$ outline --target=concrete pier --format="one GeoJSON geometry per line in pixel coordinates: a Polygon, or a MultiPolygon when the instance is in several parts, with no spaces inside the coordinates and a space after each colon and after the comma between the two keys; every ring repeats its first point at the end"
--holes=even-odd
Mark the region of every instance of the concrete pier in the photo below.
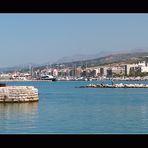
{"type": "Polygon", "coordinates": [[[90,84],[85,86],[81,86],[78,88],[148,88],[148,85],[144,84],[125,84],[119,83],[121,84],[115,84],[111,85],[107,84],[90,84]]]}
{"type": "Polygon", "coordinates": [[[0,87],[0,103],[5,102],[32,102],[37,101],[39,100],[38,93],[38,89],[32,86],[3,86],[5,87],[0,87]]]}

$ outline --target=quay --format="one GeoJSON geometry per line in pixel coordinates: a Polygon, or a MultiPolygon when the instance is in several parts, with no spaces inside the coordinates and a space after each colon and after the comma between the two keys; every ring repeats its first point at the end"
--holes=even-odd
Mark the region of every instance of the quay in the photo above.
{"type": "Polygon", "coordinates": [[[148,85],[144,84],[125,84],[121,83],[119,84],[115,84],[111,85],[107,84],[90,84],[85,86],[81,86],[78,88],[148,88],[148,85]]]}
{"type": "Polygon", "coordinates": [[[0,84],[0,103],[10,102],[14,103],[12,102],[34,102],[39,100],[38,93],[38,89],[32,86],[7,86],[4,84],[0,84]]]}

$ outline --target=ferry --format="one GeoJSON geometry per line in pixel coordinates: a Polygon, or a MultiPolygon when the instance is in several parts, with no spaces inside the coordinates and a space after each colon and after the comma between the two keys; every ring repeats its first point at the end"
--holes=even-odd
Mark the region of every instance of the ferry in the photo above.
{"type": "Polygon", "coordinates": [[[43,75],[42,77],[41,75],[41,80],[47,80],[56,81],[56,78],[51,75],[43,75]]]}

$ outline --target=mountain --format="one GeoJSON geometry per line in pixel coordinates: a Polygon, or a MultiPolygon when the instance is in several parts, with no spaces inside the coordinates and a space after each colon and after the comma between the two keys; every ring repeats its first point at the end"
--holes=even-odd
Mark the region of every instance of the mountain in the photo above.
{"type": "MultiPolygon", "coordinates": [[[[102,51],[96,54],[90,54],[92,55],[84,54],[86,55],[79,54],[68,57],[64,57],[60,59],[56,62],[52,64],[50,64],[53,67],[58,65],[63,64],[68,67],[79,66],[86,65],[89,67],[101,65],[108,64],[124,62],[125,63],[135,63],[138,61],[146,60],[145,59],[145,57],[148,56],[148,49],[133,49],[131,50],[118,50],[120,51],[113,50],[109,52],[107,51],[102,51]]],[[[11,72],[16,70],[20,70],[24,71],[25,70],[29,70],[29,68],[33,67],[34,69],[35,70],[39,68],[39,69],[43,69],[48,65],[49,65],[49,62],[45,63],[47,64],[38,64],[30,63],[18,65],[12,67],[0,68],[0,72],[6,72],[11,71],[11,72]]]]}
{"type": "Polygon", "coordinates": [[[37,67],[41,66],[41,64],[27,63],[25,64],[16,65],[11,67],[6,67],[0,68],[0,72],[10,72],[18,70],[28,69],[32,67],[37,67]]]}
{"type": "Polygon", "coordinates": [[[124,54],[129,54],[138,53],[136,54],[140,53],[144,53],[148,52],[148,49],[133,49],[129,50],[111,50],[113,51],[102,50],[98,53],[94,54],[78,54],[71,56],[63,57],[58,60],[59,61],[53,62],[58,64],[62,63],[66,63],[80,61],[91,60],[107,56],[111,55],[124,54]]]}
{"type": "Polygon", "coordinates": [[[88,67],[91,66],[96,66],[106,64],[117,63],[118,61],[118,63],[122,62],[127,63],[136,63],[137,61],[141,61],[145,59],[146,56],[148,56],[148,51],[143,52],[143,51],[141,52],[140,50],[135,52],[131,51],[127,53],[126,52],[124,53],[112,53],[109,55],[96,58],[92,59],[82,60],[82,59],[78,61],[68,62],[64,62],[60,64],[63,64],[67,66],[71,66],[70,67],[74,65],[79,66],[86,65],[86,63],[88,67]]]}
{"type": "Polygon", "coordinates": [[[58,60],[59,61],[54,62],[58,64],[61,63],[65,63],[78,61],[83,60],[88,60],[97,58],[109,55],[110,54],[114,52],[102,51],[98,52],[100,53],[94,54],[78,54],[71,56],[63,57],[58,60]]]}

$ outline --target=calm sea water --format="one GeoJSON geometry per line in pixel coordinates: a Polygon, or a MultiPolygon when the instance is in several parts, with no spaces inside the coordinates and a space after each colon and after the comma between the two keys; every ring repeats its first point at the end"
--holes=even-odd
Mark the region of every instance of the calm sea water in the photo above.
{"type": "MultiPolygon", "coordinates": [[[[0,134],[4,134],[6,133],[13,134],[17,133],[21,134],[28,133],[32,134],[37,133],[58,134],[56,133],[65,134],[83,134],[87,133],[92,134],[105,134],[112,133],[110,134],[127,133],[148,133],[148,89],[144,88],[105,88],[76,88],[74,87],[94,83],[101,83],[101,81],[82,82],[78,81],[58,81],[56,82],[6,82],[7,84],[12,85],[20,85],[35,86],[39,91],[39,102],[29,103],[5,103],[7,104],[1,103],[0,106],[0,134]]],[[[148,84],[148,81],[130,81],[122,83],[144,83],[148,84]]],[[[111,83],[108,81],[104,81],[104,83],[111,83]]],[[[117,83],[121,83],[121,81],[114,81],[117,83]]]]}

